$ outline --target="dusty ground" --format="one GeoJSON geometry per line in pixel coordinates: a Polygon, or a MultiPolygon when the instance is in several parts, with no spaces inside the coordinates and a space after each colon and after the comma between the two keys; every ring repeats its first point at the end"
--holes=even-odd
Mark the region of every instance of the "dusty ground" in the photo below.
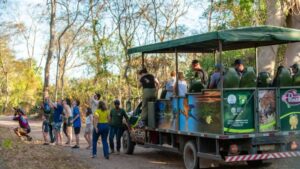
{"type": "MultiPolygon", "coordinates": [[[[17,139],[11,129],[19,124],[15,122],[11,121],[11,117],[4,116],[0,117],[0,169],[24,169],[24,165],[26,169],[71,169],[73,168],[80,169],[88,168],[95,169],[101,168],[114,169],[183,169],[182,157],[176,154],[153,149],[147,149],[137,146],[133,155],[127,155],[123,154],[119,155],[114,154],[110,156],[110,160],[105,160],[103,157],[101,144],[98,148],[99,156],[95,159],[90,159],[91,151],[84,149],[87,145],[81,135],[81,148],[78,150],[73,150],[68,146],[46,146],[42,145],[41,125],[41,121],[30,121],[32,129],[31,135],[34,139],[34,141],[30,143],[23,142],[17,139]]],[[[277,160],[269,161],[261,167],[258,168],[262,169],[298,169],[300,165],[300,158],[291,158],[289,159],[277,160]]],[[[219,169],[255,169],[242,164],[238,165],[229,165],[220,167],[219,169]]]]}

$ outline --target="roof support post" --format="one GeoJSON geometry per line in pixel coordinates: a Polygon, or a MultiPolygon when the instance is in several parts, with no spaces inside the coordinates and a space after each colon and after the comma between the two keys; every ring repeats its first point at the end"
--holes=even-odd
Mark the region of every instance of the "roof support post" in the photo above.
{"type": "Polygon", "coordinates": [[[178,74],[179,70],[178,63],[178,55],[177,48],[175,48],[175,60],[176,64],[175,62],[176,70],[176,95],[177,97],[179,93],[178,82],[178,74]]]}
{"type": "Polygon", "coordinates": [[[256,46],[255,48],[255,62],[256,66],[255,64],[256,70],[256,76],[258,76],[258,57],[257,59],[258,55],[258,50],[256,46]]]}
{"type": "Polygon", "coordinates": [[[143,62],[145,62],[144,57],[144,52],[142,52],[142,66],[143,70],[145,67],[145,63],[143,62]]]}
{"type": "Polygon", "coordinates": [[[223,62],[222,53],[222,41],[220,40],[218,40],[218,44],[219,60],[219,64],[221,64],[221,71],[220,76],[221,88],[220,93],[221,91],[221,123],[222,133],[224,133],[224,90],[223,86],[224,80],[224,74],[223,76],[224,71],[224,67],[222,63],[223,62]]]}

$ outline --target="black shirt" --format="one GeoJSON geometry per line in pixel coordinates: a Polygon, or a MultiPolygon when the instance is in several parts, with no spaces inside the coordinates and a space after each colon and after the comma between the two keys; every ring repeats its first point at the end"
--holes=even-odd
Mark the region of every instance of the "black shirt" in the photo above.
{"type": "Polygon", "coordinates": [[[206,72],[202,69],[197,69],[199,70],[196,70],[195,74],[195,78],[200,78],[202,84],[203,83],[205,85],[207,85],[208,80],[208,76],[206,72]]]}
{"type": "Polygon", "coordinates": [[[144,89],[147,88],[155,88],[155,77],[153,75],[149,74],[146,74],[148,75],[143,75],[145,76],[141,77],[140,81],[142,85],[142,86],[144,89]]]}

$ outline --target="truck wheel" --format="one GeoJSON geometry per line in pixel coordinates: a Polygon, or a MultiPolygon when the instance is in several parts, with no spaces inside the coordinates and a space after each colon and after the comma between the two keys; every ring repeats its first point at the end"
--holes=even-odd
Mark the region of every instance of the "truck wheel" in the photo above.
{"type": "Polygon", "coordinates": [[[199,158],[197,156],[197,151],[195,143],[193,141],[189,141],[185,143],[183,152],[183,156],[184,164],[186,169],[198,169],[199,167],[199,158]]]}
{"type": "Polygon", "coordinates": [[[135,145],[135,143],[131,141],[131,139],[130,134],[128,130],[125,130],[123,133],[122,142],[123,148],[123,152],[126,154],[133,154],[135,145]]]}

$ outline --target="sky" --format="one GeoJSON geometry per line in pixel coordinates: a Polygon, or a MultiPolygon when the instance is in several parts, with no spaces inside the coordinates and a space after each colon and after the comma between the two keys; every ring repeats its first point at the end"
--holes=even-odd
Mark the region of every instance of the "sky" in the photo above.
{"type": "MultiPolygon", "coordinates": [[[[31,8],[37,4],[46,5],[46,0],[7,0],[8,10],[5,11],[3,15],[5,19],[9,21],[16,22],[22,21],[29,27],[33,24],[33,19],[37,19],[36,18],[35,14],[40,12],[36,10],[35,12],[36,8],[31,8]]],[[[189,9],[186,15],[179,20],[179,24],[183,24],[187,27],[187,31],[185,33],[185,37],[193,34],[206,32],[206,19],[201,19],[204,11],[207,6],[206,0],[201,0],[192,5],[189,9]]],[[[36,60],[37,64],[42,66],[42,71],[45,63],[45,46],[48,42],[48,38],[47,34],[49,29],[48,21],[43,21],[36,25],[37,30],[36,41],[34,59],[36,60]]],[[[20,59],[28,58],[27,50],[26,46],[26,42],[24,38],[18,37],[20,38],[14,38],[15,40],[10,44],[14,51],[17,58],[20,59]]],[[[73,71],[66,72],[66,76],[76,78],[89,76],[88,71],[86,71],[86,67],[77,68],[76,73],[73,71]]],[[[58,61],[54,58],[51,69],[52,74],[56,74],[56,62],[58,61]]],[[[51,83],[55,82],[55,76],[50,76],[51,83]]],[[[31,41],[34,39],[30,39],[31,41]]]]}

